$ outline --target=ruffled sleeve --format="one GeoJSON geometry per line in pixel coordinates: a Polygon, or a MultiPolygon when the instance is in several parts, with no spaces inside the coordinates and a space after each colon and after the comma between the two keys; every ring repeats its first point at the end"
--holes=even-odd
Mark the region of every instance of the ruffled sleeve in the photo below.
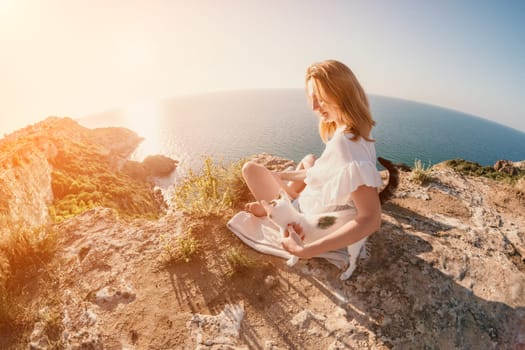
{"type": "Polygon", "coordinates": [[[323,205],[346,205],[350,200],[350,196],[359,186],[364,185],[372,187],[379,187],[383,184],[379,173],[374,163],[370,161],[351,161],[346,165],[334,171],[327,182],[323,184],[321,192],[321,200],[323,205]]]}

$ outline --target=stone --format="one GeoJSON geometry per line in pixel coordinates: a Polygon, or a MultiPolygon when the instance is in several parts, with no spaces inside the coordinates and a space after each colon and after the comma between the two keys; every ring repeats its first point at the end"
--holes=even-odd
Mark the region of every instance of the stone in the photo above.
{"type": "Polygon", "coordinates": [[[264,282],[267,288],[268,287],[270,289],[275,287],[277,286],[279,282],[276,277],[269,275],[265,278],[264,282]]]}
{"type": "Polygon", "coordinates": [[[244,302],[236,304],[226,304],[222,312],[216,316],[199,314],[193,314],[191,318],[186,325],[190,333],[190,337],[193,338],[196,344],[209,346],[214,345],[231,346],[236,345],[239,334],[242,321],[244,317],[244,302]]]}
{"type": "Polygon", "coordinates": [[[497,160],[493,167],[496,171],[500,172],[504,172],[507,173],[512,176],[516,174],[517,170],[514,166],[513,162],[508,160],[497,160]]]}
{"type": "Polygon", "coordinates": [[[42,322],[36,322],[30,337],[29,350],[47,350],[50,345],[49,339],[45,333],[45,324],[42,322]]]}
{"type": "Polygon", "coordinates": [[[142,163],[147,173],[151,176],[158,177],[163,177],[168,176],[177,168],[178,161],[172,159],[166,156],[160,155],[152,155],[145,158],[142,163]]]}

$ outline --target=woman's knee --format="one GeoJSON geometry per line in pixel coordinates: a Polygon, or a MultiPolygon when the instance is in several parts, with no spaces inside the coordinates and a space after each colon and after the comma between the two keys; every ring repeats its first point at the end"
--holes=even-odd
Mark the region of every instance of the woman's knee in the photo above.
{"type": "Polygon", "coordinates": [[[303,167],[307,169],[313,166],[316,160],[316,158],[314,154],[307,154],[301,161],[301,162],[303,165],[303,167]]]}
{"type": "Polygon", "coordinates": [[[262,167],[263,169],[263,166],[253,161],[247,161],[242,167],[241,171],[244,178],[246,179],[247,175],[248,177],[250,176],[257,172],[259,172],[262,167]]]}

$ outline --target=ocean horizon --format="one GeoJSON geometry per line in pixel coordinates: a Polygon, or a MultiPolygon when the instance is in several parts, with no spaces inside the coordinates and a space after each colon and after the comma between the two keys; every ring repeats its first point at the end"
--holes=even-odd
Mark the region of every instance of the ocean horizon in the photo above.
{"type": "MultiPolygon", "coordinates": [[[[229,162],[264,152],[298,161],[305,155],[312,153],[319,156],[324,148],[318,133],[318,119],[308,107],[304,91],[300,89],[278,89],[274,90],[250,90],[223,92],[170,98],[139,103],[135,105],[91,115],[77,119],[82,125],[90,128],[116,126],[129,128],[145,139],[131,157],[139,161],[149,154],[162,154],[179,160],[182,168],[198,166],[204,156],[211,156],[229,162]]],[[[376,124],[372,134],[376,144],[377,155],[412,166],[417,158],[427,165],[436,164],[446,160],[460,158],[491,166],[499,159],[518,161],[525,160],[525,133],[483,118],[438,106],[391,97],[376,95],[369,95],[372,114],[376,124]]]]}

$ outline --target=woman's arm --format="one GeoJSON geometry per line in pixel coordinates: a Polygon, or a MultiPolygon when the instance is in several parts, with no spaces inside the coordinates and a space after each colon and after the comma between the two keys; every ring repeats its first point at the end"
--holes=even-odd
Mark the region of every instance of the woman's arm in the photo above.
{"type": "Polygon", "coordinates": [[[300,170],[296,170],[286,171],[276,172],[280,178],[280,179],[288,181],[304,181],[306,177],[306,172],[305,168],[300,170]]]}
{"type": "Polygon", "coordinates": [[[295,199],[298,197],[299,193],[305,186],[304,181],[306,174],[306,170],[291,170],[293,171],[272,172],[277,181],[280,183],[282,188],[286,190],[287,194],[289,195],[291,199],[295,199]],[[302,182],[302,184],[298,185],[299,182],[302,182]],[[292,184],[289,182],[286,181],[291,181],[292,184]]]}
{"type": "Polygon", "coordinates": [[[352,192],[351,196],[357,210],[357,216],[330,234],[309,244],[304,245],[298,235],[293,232],[287,235],[282,242],[283,248],[292,254],[302,258],[310,258],[326,252],[344,247],[354,243],[368,236],[378,230],[381,224],[381,208],[378,195],[376,188],[363,185],[352,192]]]}

